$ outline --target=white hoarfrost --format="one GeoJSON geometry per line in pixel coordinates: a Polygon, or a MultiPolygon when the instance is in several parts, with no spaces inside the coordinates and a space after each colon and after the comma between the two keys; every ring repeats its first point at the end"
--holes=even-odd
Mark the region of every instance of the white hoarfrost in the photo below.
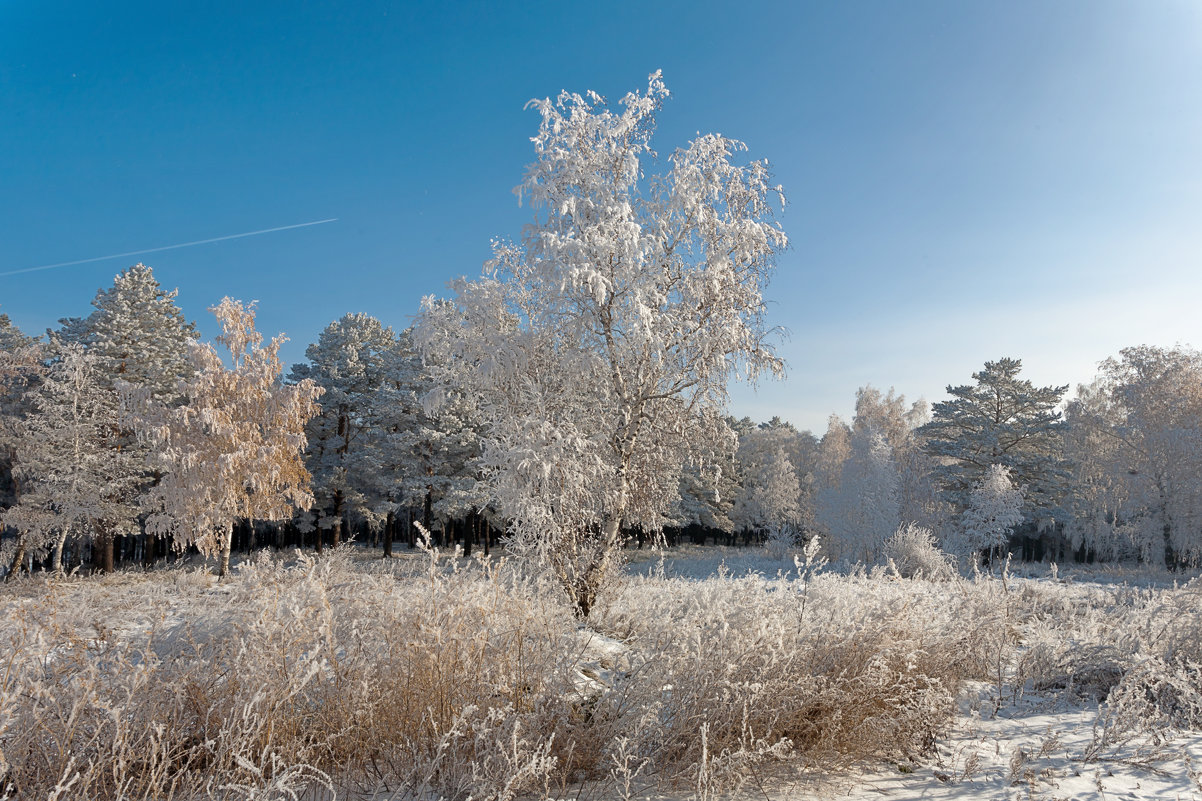
{"type": "Polygon", "coordinates": [[[667,156],[662,174],[645,173],[655,160],[650,145],[657,110],[669,93],[656,72],[644,94],[628,93],[615,111],[594,93],[532,101],[542,120],[534,142],[536,158],[516,192],[537,211],[519,243],[498,242],[481,278],[454,282],[452,303],[426,300],[414,334],[438,385],[430,401],[453,396],[472,399],[484,431],[481,463],[495,507],[511,523],[514,544],[551,569],[585,615],[613,565],[624,527],[658,528],[677,499],[681,466],[733,448],[733,438],[722,416],[729,379],[782,370],[764,323],[763,291],[785,235],[772,218],[771,196],[779,194],[764,162],[733,163],[743,144],[719,135],[703,135],[667,156]]]}
{"type": "Polygon", "coordinates": [[[1001,465],[992,465],[971,492],[968,507],[963,514],[954,549],[964,555],[981,554],[1000,550],[1004,548],[1014,527],[1023,521],[1023,496],[1021,491],[1013,486],[1008,469],[1001,465]]]}
{"type": "Polygon", "coordinates": [[[193,344],[190,353],[195,373],[177,387],[183,405],[170,407],[156,401],[142,388],[127,388],[132,423],[153,445],[153,464],[164,476],[149,492],[147,530],[172,536],[177,548],[195,545],[207,556],[217,555],[221,576],[228,570],[233,526],[237,520],[279,520],[292,518],[294,508],[309,509],[313,500],[309,490],[310,475],[304,466],[305,424],[318,412],[321,389],[308,378],[290,386],[278,383],[283,369],[277,353],[285,340],[281,335],[263,347],[262,336],[254,328],[254,307],[226,298],[212,309],[223,330],[215,339],[229,350],[231,364],[228,368],[211,344],[193,344]]]}

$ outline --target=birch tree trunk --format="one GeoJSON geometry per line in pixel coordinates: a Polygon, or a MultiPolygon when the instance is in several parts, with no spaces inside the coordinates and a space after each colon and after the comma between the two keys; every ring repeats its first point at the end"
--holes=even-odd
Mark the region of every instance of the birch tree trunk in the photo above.
{"type": "Polygon", "coordinates": [[[6,581],[12,580],[21,567],[26,551],[26,532],[19,532],[17,546],[6,577],[6,581]]]}

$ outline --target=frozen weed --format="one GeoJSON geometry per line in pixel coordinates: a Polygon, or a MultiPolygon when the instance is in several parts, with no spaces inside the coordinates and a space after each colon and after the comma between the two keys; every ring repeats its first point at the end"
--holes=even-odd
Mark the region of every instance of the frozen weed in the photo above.
{"type": "Polygon", "coordinates": [[[971,609],[961,605],[948,606],[946,594],[913,592],[913,588],[865,578],[855,580],[822,574],[804,581],[753,576],[687,582],[639,577],[627,583],[624,595],[596,625],[630,643],[635,670],[601,702],[598,715],[618,721],[635,712],[654,710],[659,725],[646,729],[643,749],[654,756],[654,768],[674,782],[693,774],[699,792],[734,786],[759,762],[795,754],[814,764],[844,765],[866,757],[917,757],[931,751],[937,734],[952,713],[952,697],[961,678],[974,672],[979,662],[958,618],[971,609]]]}
{"type": "MultiPolygon", "coordinates": [[[[319,561],[303,558],[291,565],[265,561],[245,566],[236,579],[197,592],[175,613],[184,620],[163,630],[99,628],[77,618],[65,620],[74,599],[58,598],[53,608],[30,607],[4,627],[9,658],[0,686],[0,745],[21,798],[64,793],[73,798],[292,798],[303,789],[326,786],[372,791],[382,788],[416,797],[428,791],[449,797],[505,798],[537,786],[554,768],[550,739],[540,734],[544,715],[554,714],[567,682],[568,626],[554,622],[571,618],[546,607],[550,600],[526,594],[496,565],[461,573],[433,569],[421,578],[401,578],[352,570],[346,557],[337,552],[319,561]]],[[[97,584],[80,585],[85,615],[97,584]]]]}
{"type": "Polygon", "coordinates": [[[907,523],[899,528],[884,544],[884,554],[899,575],[905,578],[924,578],[934,581],[945,581],[955,578],[957,574],[953,558],[939,549],[933,531],[913,523],[907,523]]]}

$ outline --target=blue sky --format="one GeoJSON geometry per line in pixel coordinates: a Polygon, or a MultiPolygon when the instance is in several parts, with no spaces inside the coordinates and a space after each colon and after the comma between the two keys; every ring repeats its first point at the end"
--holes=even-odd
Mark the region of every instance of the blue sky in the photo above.
{"type": "MultiPolygon", "coordinates": [[[[734,393],[734,412],[762,419],[777,414],[820,433],[830,412],[849,414],[855,389],[867,383],[935,401],[990,359],[1020,357],[1033,381],[1072,384],[1092,378],[1096,362],[1131,344],[1202,344],[1202,4],[1192,2],[620,3],[73,3],[0,1],[0,273],[330,218],[337,222],[142,256],[207,336],[214,328],[205,308],[226,295],[260,302],[260,330],[289,334],[289,362],[334,318],[358,310],[404,328],[423,294],[440,294],[451,277],[477,274],[493,237],[517,237],[530,216],[511,193],[531,155],[537,116],[522,108],[529,98],[593,89],[615,100],[660,68],[673,95],[661,114],[656,147],[665,154],[701,130],[746,140],[751,156],[768,158],[790,201],[780,218],[792,240],[769,292],[772,323],[787,328],[788,380],[734,393]]],[[[0,308],[29,333],[40,332],[63,316],[87,314],[95,292],[135,258],[0,276],[0,308]]]]}

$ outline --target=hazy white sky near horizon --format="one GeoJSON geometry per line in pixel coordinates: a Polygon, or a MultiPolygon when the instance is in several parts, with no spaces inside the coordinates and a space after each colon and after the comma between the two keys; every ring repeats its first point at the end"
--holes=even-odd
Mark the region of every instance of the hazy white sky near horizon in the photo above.
{"type": "MultiPolygon", "coordinates": [[[[207,336],[214,328],[205,308],[226,295],[260,301],[260,329],[292,337],[284,357],[296,362],[325,325],[346,312],[363,311],[403,328],[424,294],[440,294],[455,275],[476,275],[494,236],[517,237],[530,216],[510,194],[528,160],[537,117],[522,106],[531,97],[594,89],[611,98],[646,86],[646,74],[661,67],[672,96],[661,115],[656,147],[665,154],[701,130],[745,139],[753,157],[768,157],[790,201],[780,218],[792,241],[769,293],[771,323],[790,329],[788,380],[735,391],[732,413],[764,419],[777,414],[821,434],[832,411],[848,417],[857,387],[867,384],[934,401],[989,360],[1015,356],[1036,384],[1074,384],[1092,379],[1097,362],[1132,344],[1202,344],[1197,308],[1202,293],[1202,4],[1192,2],[913,2],[578,4],[394,3],[100,4],[50,1],[0,7],[0,208],[5,246],[0,273],[331,218],[338,222],[155,253],[143,257],[207,336]]],[[[95,291],[127,264],[116,260],[0,277],[0,309],[33,334],[62,317],[86,314],[95,291]]]]}

